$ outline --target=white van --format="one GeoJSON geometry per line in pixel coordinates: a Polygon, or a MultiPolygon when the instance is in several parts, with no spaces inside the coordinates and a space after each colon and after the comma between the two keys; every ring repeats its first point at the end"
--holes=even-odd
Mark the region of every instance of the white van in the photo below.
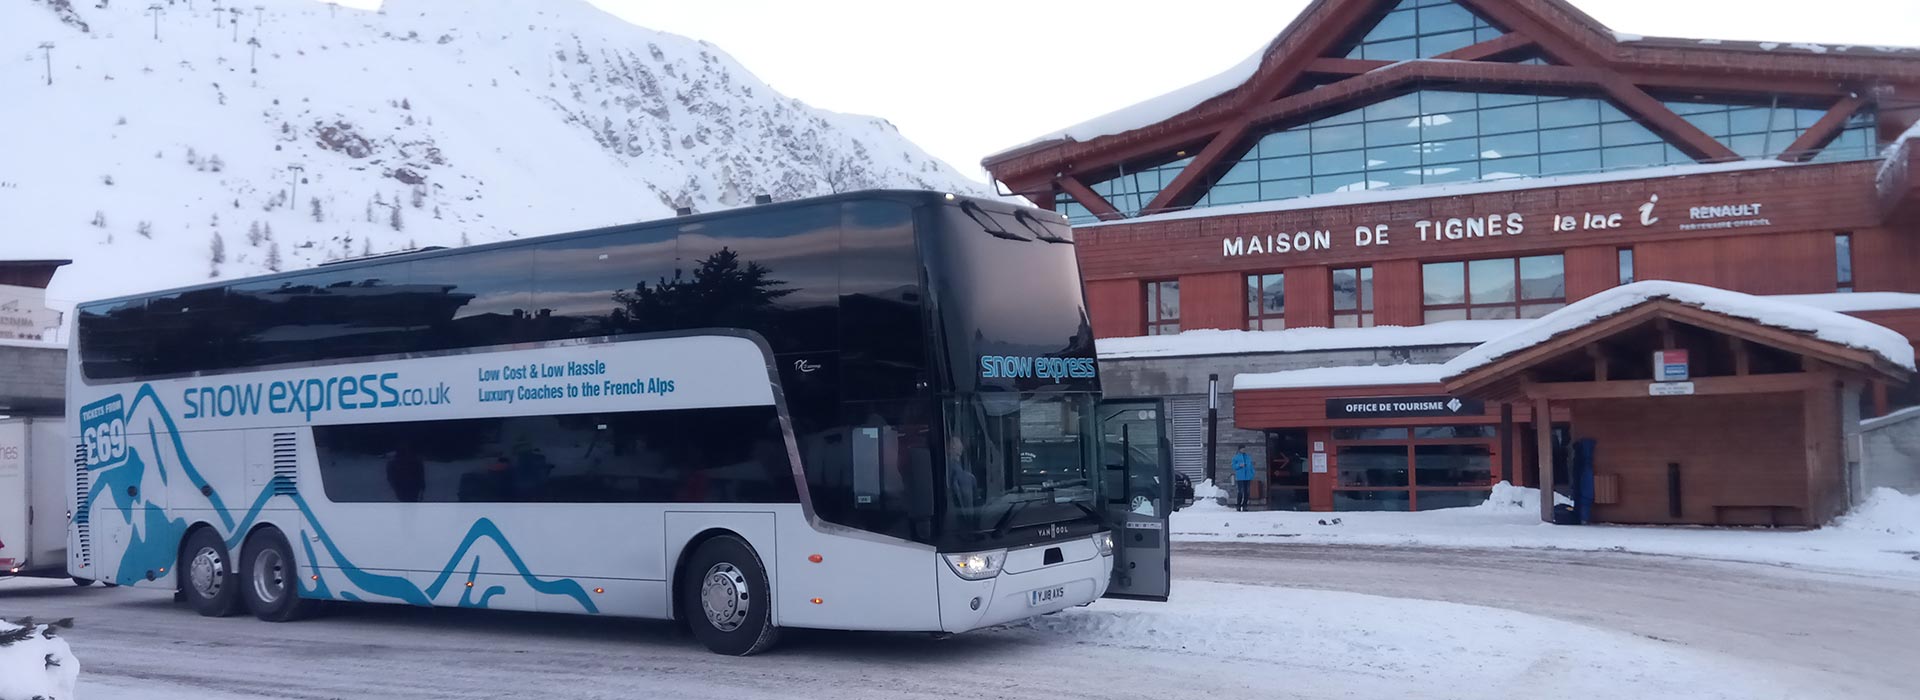
{"type": "MultiPolygon", "coordinates": [[[[67,577],[67,533],[72,454],[62,418],[0,418],[0,577],[16,575],[27,576],[67,577]]],[[[75,578],[77,584],[88,585],[93,581],[75,578]]]]}

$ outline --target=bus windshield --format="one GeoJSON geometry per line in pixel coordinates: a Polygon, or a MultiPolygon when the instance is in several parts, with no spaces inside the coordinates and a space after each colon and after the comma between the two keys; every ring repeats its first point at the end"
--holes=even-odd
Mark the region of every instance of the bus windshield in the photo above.
{"type": "Polygon", "coordinates": [[[1018,527],[1094,518],[1101,469],[1095,469],[1093,407],[1095,398],[1089,393],[981,393],[945,401],[946,436],[944,468],[949,499],[945,524],[956,542],[1001,540],[1018,527]]]}

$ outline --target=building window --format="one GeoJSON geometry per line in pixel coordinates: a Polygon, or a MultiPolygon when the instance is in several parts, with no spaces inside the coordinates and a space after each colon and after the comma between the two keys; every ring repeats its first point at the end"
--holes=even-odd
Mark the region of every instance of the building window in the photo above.
{"type": "Polygon", "coordinates": [[[1065,193],[1058,193],[1055,198],[1055,211],[1067,217],[1071,224],[1080,224],[1098,221],[1098,217],[1071,196],[1065,193]]]}
{"type": "Polygon", "coordinates": [[[1837,277],[1837,292],[1852,292],[1854,287],[1853,266],[1853,259],[1850,233],[1840,233],[1835,236],[1836,267],[1837,277]]]}
{"type": "Polygon", "coordinates": [[[1424,320],[1429,323],[1447,320],[1537,318],[1566,305],[1563,255],[1554,254],[1516,258],[1503,258],[1456,262],[1427,263],[1423,267],[1423,290],[1424,320]]]}
{"type": "Polygon", "coordinates": [[[1477,505],[1487,499],[1491,485],[1499,478],[1494,456],[1498,432],[1493,424],[1382,428],[1335,428],[1332,433],[1337,470],[1334,494],[1335,510],[1426,510],[1477,505]]]}
{"type": "MultiPolygon", "coordinates": [[[[1170,185],[1182,170],[1192,161],[1193,157],[1184,157],[1177,160],[1134,170],[1122,166],[1120,175],[1091,184],[1089,188],[1104,198],[1124,216],[1131,217],[1141,215],[1146,207],[1166,186],[1170,185]]],[[[1185,150],[1178,153],[1184,156],[1185,150]]]]}
{"type": "Polygon", "coordinates": [[[1248,330],[1281,330],[1285,329],[1284,273],[1247,275],[1248,330]]]}
{"type": "Polygon", "coordinates": [[[1636,281],[1635,272],[1634,249],[1624,247],[1617,249],[1618,279],[1621,285],[1630,284],[1636,281]]]}
{"type": "Polygon", "coordinates": [[[1333,309],[1333,326],[1339,328],[1374,327],[1373,271],[1371,267],[1360,268],[1336,269],[1332,271],[1331,282],[1333,309]]]}
{"type": "Polygon", "coordinates": [[[1165,335],[1179,333],[1180,300],[1178,279],[1147,282],[1146,319],[1146,335],[1165,335]]]}
{"type": "Polygon", "coordinates": [[[1263,135],[1237,160],[1207,174],[1213,181],[1195,207],[1284,199],[1326,193],[1530,177],[1695,162],[1606,100],[1597,98],[1437,90],[1419,90],[1263,135]]]}
{"type": "Polygon", "coordinates": [[[1403,0],[1383,15],[1367,33],[1341,53],[1345,58],[1396,61],[1433,57],[1477,43],[1499,37],[1503,33],[1474,13],[1449,0],[1403,0]]]}

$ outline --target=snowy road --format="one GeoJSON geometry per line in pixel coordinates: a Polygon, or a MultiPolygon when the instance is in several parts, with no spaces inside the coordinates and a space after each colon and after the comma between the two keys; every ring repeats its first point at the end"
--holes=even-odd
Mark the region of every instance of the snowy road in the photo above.
{"type": "Polygon", "coordinates": [[[1914,697],[1910,650],[1920,646],[1920,581],[1603,552],[1473,551],[1251,544],[1182,543],[1175,562],[1180,583],[1173,605],[1106,602],[1025,625],[936,640],[918,635],[797,633],[776,653],[745,660],[712,656],[662,623],[481,611],[348,605],[319,620],[273,626],[244,617],[211,621],[152,593],[18,581],[0,581],[0,615],[74,616],[80,624],[68,636],[83,666],[82,700],[205,698],[787,698],[949,698],[959,694],[987,698],[1207,697],[1211,698],[1566,697],[1576,694],[1645,698],[1914,697]]]}

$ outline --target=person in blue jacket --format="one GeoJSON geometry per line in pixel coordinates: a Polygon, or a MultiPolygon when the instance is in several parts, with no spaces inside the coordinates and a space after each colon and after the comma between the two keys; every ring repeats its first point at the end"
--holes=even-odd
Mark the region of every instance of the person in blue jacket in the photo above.
{"type": "Polygon", "coordinates": [[[1236,481],[1238,499],[1237,510],[1244,511],[1249,500],[1250,486],[1254,478],[1255,474],[1250,456],[1246,452],[1245,446],[1239,446],[1233,458],[1231,464],[1236,481]]]}

